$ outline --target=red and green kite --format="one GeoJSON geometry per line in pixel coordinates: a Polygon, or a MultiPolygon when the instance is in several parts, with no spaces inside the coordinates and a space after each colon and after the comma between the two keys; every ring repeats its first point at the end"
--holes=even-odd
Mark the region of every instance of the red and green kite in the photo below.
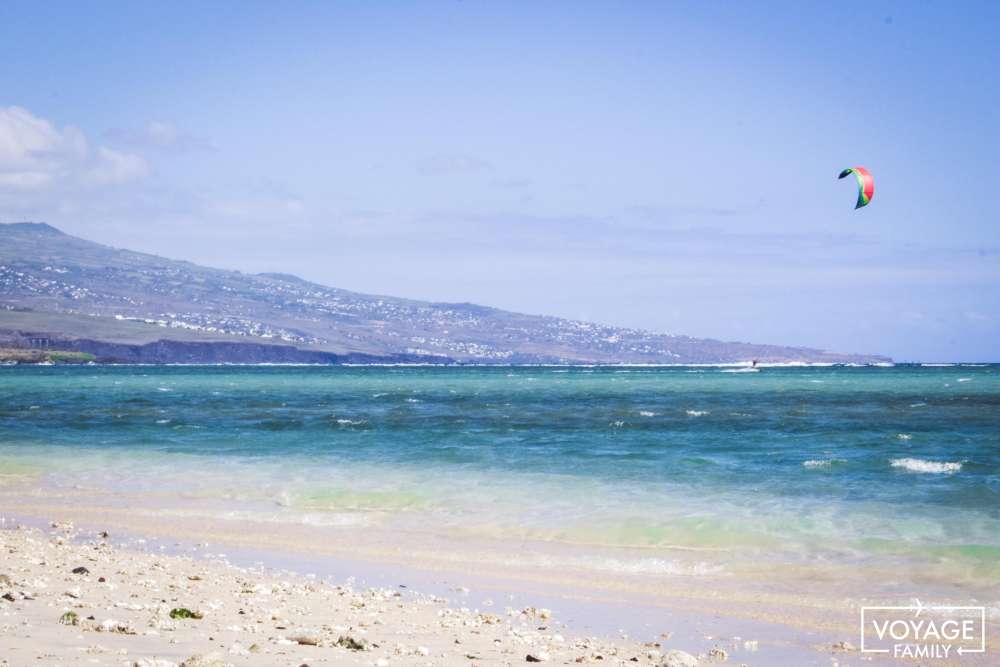
{"type": "Polygon", "coordinates": [[[865,167],[856,166],[856,167],[844,169],[837,178],[842,179],[852,173],[855,175],[858,183],[859,191],[856,209],[860,208],[868,204],[871,200],[874,194],[874,181],[870,172],[865,167]]]}

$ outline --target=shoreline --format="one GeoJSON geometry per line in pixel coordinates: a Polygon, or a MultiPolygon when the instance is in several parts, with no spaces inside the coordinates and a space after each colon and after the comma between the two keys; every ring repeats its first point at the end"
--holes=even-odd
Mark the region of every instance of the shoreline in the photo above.
{"type": "MultiPolygon", "coordinates": [[[[468,588],[453,588],[457,600],[415,591],[405,584],[356,588],[351,580],[336,585],[312,574],[234,565],[224,554],[192,556],[153,553],[135,548],[146,541],[135,537],[130,547],[105,532],[80,531],[71,523],[52,522],[49,530],[21,525],[0,528],[0,540],[4,553],[0,583],[4,593],[0,614],[20,622],[0,624],[0,665],[93,663],[138,665],[142,667],[303,664],[422,665],[515,664],[528,662],[669,665],[686,666],[692,657],[656,642],[640,643],[625,636],[613,640],[571,634],[549,609],[530,606],[512,607],[486,601],[483,608],[465,606],[468,588]]],[[[729,652],[718,647],[702,659],[714,662],[729,652]]]]}
{"type": "MultiPolygon", "coordinates": [[[[0,365],[25,366],[61,365],[65,366],[148,367],[282,367],[337,368],[461,368],[488,369],[492,368],[515,369],[623,369],[750,368],[796,369],[805,368],[894,368],[898,366],[942,367],[959,366],[970,366],[977,367],[994,365],[998,362],[945,362],[935,363],[913,362],[813,362],[807,361],[759,362],[754,365],[751,359],[726,362],[655,363],[610,362],[581,363],[486,363],[464,362],[352,362],[326,363],[300,362],[171,362],[153,363],[131,362],[91,361],[53,363],[28,361],[9,363],[0,360],[0,365]]],[[[59,352],[42,350],[30,350],[34,352],[59,352]]]]}
{"type": "MultiPolygon", "coordinates": [[[[389,562],[362,553],[353,559],[331,556],[327,553],[296,553],[256,543],[251,532],[241,545],[225,533],[208,543],[195,541],[213,532],[183,535],[159,527],[154,536],[106,515],[74,518],[85,530],[72,529],[78,541],[53,536],[61,549],[92,549],[93,537],[108,529],[114,543],[103,547],[114,559],[158,559],[190,567],[210,564],[244,576],[291,578],[334,588],[347,584],[418,592],[436,602],[446,601],[482,612],[551,608],[563,638],[588,636],[588,642],[602,642],[603,650],[633,651],[621,664],[658,664],[666,650],[680,650],[700,657],[703,665],[717,665],[722,650],[729,656],[727,664],[752,666],[793,664],[807,666],[847,665],[863,657],[872,667],[905,663],[860,656],[852,646],[856,644],[854,616],[817,623],[818,617],[804,623],[803,608],[783,614],[761,612],[761,600],[752,595],[742,599],[712,582],[700,582],[695,588],[703,589],[697,598],[686,597],[682,590],[672,597],[645,596],[634,590],[599,589],[579,580],[554,582],[535,577],[510,578],[487,573],[427,568],[389,562]],[[648,657],[651,650],[661,651],[658,656],[648,657]]],[[[27,533],[43,536],[43,525],[73,526],[43,517],[44,510],[32,516],[22,512],[17,519],[30,521],[27,533]]],[[[520,664],[526,657],[509,654],[505,658],[473,664],[520,664]]],[[[555,663],[590,662],[585,656],[575,655],[555,663]]],[[[444,659],[425,664],[470,664],[467,660],[451,661],[444,659]]],[[[5,539],[24,530],[0,530],[5,539]]],[[[195,648],[206,650],[214,647],[201,641],[195,648]]],[[[11,639],[0,633],[0,648],[11,639]]],[[[3,527],[13,523],[5,512],[3,527]]],[[[968,660],[956,664],[978,664],[968,660]]]]}
{"type": "Polygon", "coordinates": [[[421,372],[404,369],[372,369],[329,374],[286,371],[111,369],[6,374],[0,483],[2,515],[48,530],[51,523],[73,522],[91,536],[108,530],[125,560],[133,555],[226,560],[236,566],[333,582],[421,591],[472,608],[549,608],[573,633],[646,643],[669,636],[672,648],[706,656],[714,649],[728,651],[731,664],[821,666],[877,663],[840,646],[858,645],[862,606],[983,605],[992,653],[1000,636],[1000,566],[995,515],[988,510],[996,468],[995,368],[966,370],[852,369],[766,371],[747,383],[709,369],[543,369],[421,372]],[[744,641],[758,648],[742,655],[744,641]]]}

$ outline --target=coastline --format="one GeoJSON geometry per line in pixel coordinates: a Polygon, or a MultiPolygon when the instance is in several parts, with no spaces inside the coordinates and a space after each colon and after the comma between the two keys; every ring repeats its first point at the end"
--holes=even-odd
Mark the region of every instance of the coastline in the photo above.
{"type": "MultiPolygon", "coordinates": [[[[396,664],[475,665],[524,663],[533,648],[557,664],[659,665],[671,649],[698,657],[699,665],[731,664],[752,667],[772,665],[814,666],[864,664],[878,667],[905,663],[857,653],[857,605],[813,595],[770,592],[719,579],[690,581],[640,577],[597,580],[568,572],[556,577],[551,569],[477,567],[471,560],[420,561],[397,553],[359,548],[347,541],[307,545],[308,531],[289,541],[289,531],[247,522],[161,521],[154,530],[143,515],[26,503],[0,518],[5,553],[2,573],[17,572],[22,583],[51,580],[53,562],[85,562],[98,552],[110,571],[130,573],[119,585],[132,589],[130,607],[100,587],[96,598],[73,598],[61,590],[79,579],[68,575],[32,594],[49,596],[47,604],[2,611],[27,623],[31,633],[21,636],[10,622],[0,634],[0,647],[6,651],[39,645],[61,646],[69,640],[53,609],[102,609],[116,622],[123,605],[139,613],[126,616],[137,634],[122,642],[129,660],[145,667],[168,667],[169,663],[141,663],[140,659],[164,658],[180,665],[185,658],[222,649],[223,664],[308,664],[327,661],[383,666],[396,664]],[[318,622],[331,595],[371,595],[385,603],[385,591],[402,591],[413,598],[404,612],[361,627],[370,632],[376,624],[394,637],[405,635],[427,647],[460,645],[471,652],[441,650],[430,657],[395,647],[390,653],[347,653],[337,646],[335,632],[354,627],[350,614],[318,622]],[[300,610],[297,628],[315,635],[318,627],[328,631],[318,642],[335,653],[317,656],[315,646],[300,647],[289,644],[287,618],[279,618],[266,640],[273,645],[262,663],[243,653],[259,628],[244,636],[227,614],[244,602],[233,586],[250,581],[253,588],[291,581],[301,597],[285,604],[300,610]],[[162,603],[157,591],[183,589],[183,577],[194,570],[203,579],[230,583],[201,591],[199,604],[220,612],[212,631],[185,638],[158,632],[162,603]],[[483,644],[483,614],[502,618],[503,636],[488,633],[483,644]],[[174,578],[151,588],[137,573],[153,570],[174,578]],[[52,550],[53,555],[17,560],[25,544],[52,550]],[[525,609],[547,609],[545,624],[525,609]],[[441,645],[441,631],[458,632],[441,645]],[[434,626],[443,617],[456,624],[434,626]]],[[[86,651],[106,635],[93,624],[74,634],[77,644],[47,655],[55,664],[86,651]]],[[[935,663],[943,665],[987,665],[968,655],[963,661],[935,663]]],[[[107,620],[94,612],[97,624],[107,620]]]]}
{"type": "MultiPolygon", "coordinates": [[[[142,667],[303,664],[425,665],[512,664],[527,662],[670,665],[687,666],[693,657],[669,646],[666,633],[658,641],[640,642],[623,635],[614,640],[571,633],[547,608],[505,606],[488,598],[473,608],[468,587],[452,587],[450,597],[415,591],[408,584],[358,586],[352,578],[337,584],[311,574],[232,564],[225,554],[155,553],[143,538],[116,538],[106,531],[80,531],[70,522],[53,522],[45,529],[18,524],[0,529],[3,552],[3,616],[19,621],[0,626],[1,665],[98,663],[138,665],[142,667]]],[[[700,662],[720,662],[730,653],[717,644],[700,662]]]]}
{"type": "MultiPolygon", "coordinates": [[[[561,634],[663,644],[698,656],[726,650],[731,665],[901,664],[858,655],[859,612],[862,606],[922,603],[986,606],[990,650],[995,653],[1000,604],[995,519],[981,500],[989,495],[996,421],[987,409],[996,394],[995,367],[962,369],[793,369],[740,376],[717,369],[608,369],[412,370],[91,369],[11,371],[0,410],[0,517],[42,528],[71,521],[91,537],[108,530],[119,553],[218,559],[220,552],[236,567],[292,572],[334,583],[420,591],[471,609],[546,607],[568,627],[561,634]]],[[[970,655],[957,664],[989,664],[970,655]]]]}

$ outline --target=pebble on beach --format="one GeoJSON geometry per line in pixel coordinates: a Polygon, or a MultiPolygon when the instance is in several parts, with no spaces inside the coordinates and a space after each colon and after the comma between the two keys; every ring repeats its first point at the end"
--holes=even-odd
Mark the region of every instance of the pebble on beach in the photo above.
{"type": "Polygon", "coordinates": [[[680,650],[670,650],[664,655],[660,664],[663,667],[698,667],[698,660],[695,656],[680,650]]]}

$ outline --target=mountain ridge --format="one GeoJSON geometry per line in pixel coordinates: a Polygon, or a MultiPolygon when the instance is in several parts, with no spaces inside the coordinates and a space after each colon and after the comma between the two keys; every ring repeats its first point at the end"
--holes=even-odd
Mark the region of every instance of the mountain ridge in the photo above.
{"type": "MultiPolygon", "coordinates": [[[[194,357],[175,346],[161,345],[152,363],[171,362],[171,353],[185,359],[218,358],[239,363],[245,353],[248,364],[272,355],[293,360],[299,354],[322,363],[344,363],[348,358],[373,362],[485,363],[594,363],[598,364],[733,363],[745,361],[827,363],[883,363],[891,359],[877,355],[830,352],[813,348],[718,341],[553,317],[512,312],[478,304],[435,302],[359,293],[321,285],[284,272],[247,273],[201,266],[190,262],[106,246],[65,233],[44,222],[0,223],[0,342],[23,344],[33,333],[86,353],[108,343],[136,347],[159,341],[199,343],[194,357]],[[300,351],[278,353],[265,347],[275,345],[300,351]],[[231,344],[221,356],[210,345],[231,344]]],[[[121,348],[117,354],[142,358],[142,353],[121,348]]]]}

